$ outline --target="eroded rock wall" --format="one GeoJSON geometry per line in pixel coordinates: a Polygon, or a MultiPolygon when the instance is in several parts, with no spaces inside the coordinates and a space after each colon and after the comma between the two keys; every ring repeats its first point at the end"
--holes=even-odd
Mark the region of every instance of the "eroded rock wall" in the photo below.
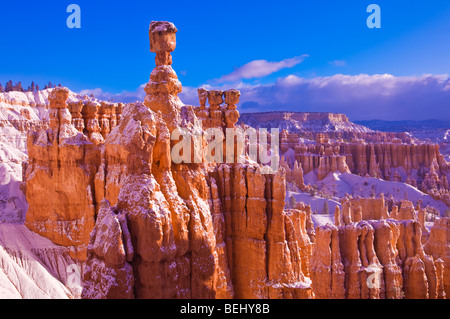
{"type": "Polygon", "coordinates": [[[316,229],[316,243],[311,260],[311,271],[314,291],[317,298],[379,299],[396,299],[400,298],[415,299],[435,299],[444,297],[444,290],[445,280],[442,274],[442,263],[425,253],[421,240],[421,226],[419,222],[412,220],[403,220],[383,219],[355,222],[340,226],[329,225],[321,226],[316,229]],[[345,283],[335,287],[336,282],[345,283]]]}

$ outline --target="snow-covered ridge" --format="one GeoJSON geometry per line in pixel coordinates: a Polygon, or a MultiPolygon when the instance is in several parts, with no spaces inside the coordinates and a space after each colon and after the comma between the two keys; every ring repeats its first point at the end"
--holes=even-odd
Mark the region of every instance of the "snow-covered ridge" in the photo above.
{"type": "Polygon", "coordinates": [[[23,225],[15,225],[6,223],[0,223],[0,299],[10,298],[19,299],[56,299],[79,298],[81,291],[81,281],[77,280],[78,273],[71,273],[71,270],[82,269],[81,265],[70,256],[70,249],[65,247],[55,245],[49,240],[34,233],[23,225]]]}
{"type": "MultiPolygon", "coordinates": [[[[0,107],[22,106],[41,107],[45,107],[49,105],[48,96],[53,89],[46,89],[42,90],[33,92],[23,92],[13,91],[4,93],[0,93],[0,107]]],[[[88,99],[98,101],[97,99],[90,97],[81,95],[77,93],[70,91],[69,96],[68,102],[75,102],[81,99],[85,100],[88,99]]]]}
{"type": "Polygon", "coordinates": [[[316,132],[347,132],[349,131],[361,133],[375,132],[367,127],[350,122],[346,115],[338,113],[316,112],[286,112],[280,111],[278,112],[248,113],[241,113],[239,123],[243,123],[255,128],[265,128],[269,129],[274,128],[285,129],[292,133],[297,132],[311,131],[316,132]]]}

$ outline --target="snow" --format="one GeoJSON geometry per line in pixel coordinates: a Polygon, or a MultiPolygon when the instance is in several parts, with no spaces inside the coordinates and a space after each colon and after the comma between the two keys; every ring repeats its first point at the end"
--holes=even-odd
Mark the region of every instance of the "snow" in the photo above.
{"type": "Polygon", "coordinates": [[[278,282],[274,283],[269,282],[267,285],[270,286],[275,289],[287,288],[300,289],[306,289],[311,288],[312,282],[310,278],[306,277],[305,276],[304,281],[291,282],[287,283],[278,282]]]}
{"type": "MultiPolygon", "coordinates": [[[[14,92],[0,93],[0,222],[17,223],[23,223],[28,206],[24,195],[20,187],[22,180],[22,163],[28,159],[27,150],[27,135],[26,130],[20,130],[17,128],[26,123],[40,123],[49,121],[48,100],[48,96],[52,89],[47,89],[36,92],[14,92]]],[[[98,99],[80,95],[70,91],[68,102],[73,102],[82,99],[97,102],[101,102],[98,99]]],[[[78,145],[85,142],[81,134],[64,142],[78,145]]]]}
{"type": "MultiPolygon", "coordinates": [[[[44,90],[37,92],[16,92],[0,93],[0,299],[11,298],[41,299],[46,298],[58,299],[79,298],[81,293],[81,281],[69,283],[70,269],[81,269],[80,265],[70,257],[69,252],[73,249],[56,245],[49,240],[36,234],[23,225],[28,207],[24,193],[20,188],[22,181],[22,163],[28,159],[27,150],[27,136],[25,124],[32,122],[36,124],[48,121],[48,95],[51,90],[44,90]],[[25,129],[19,130],[22,125],[25,129]]],[[[82,98],[87,99],[70,91],[69,101],[76,101],[82,98]]]]}
{"type": "Polygon", "coordinates": [[[281,114],[296,114],[296,112],[269,112],[267,113],[241,113],[241,115],[238,123],[245,123],[245,124],[255,128],[264,128],[268,129],[275,128],[282,130],[286,129],[290,132],[343,132],[347,131],[360,132],[373,132],[373,130],[361,125],[359,125],[349,121],[341,121],[327,118],[303,121],[301,120],[296,120],[290,117],[279,118],[281,114]],[[271,115],[274,119],[267,120],[267,115],[271,115]]]}
{"type": "Polygon", "coordinates": [[[81,291],[81,286],[74,286],[69,289],[63,282],[67,282],[68,278],[67,271],[70,265],[79,266],[68,256],[68,248],[55,245],[49,240],[36,234],[23,225],[18,225],[0,222],[0,299],[16,299],[20,298],[29,299],[45,299],[49,298],[56,299],[78,298],[81,291]]]}
{"type": "Polygon", "coordinates": [[[22,180],[22,162],[27,159],[26,148],[26,137],[16,129],[3,127],[0,132],[4,133],[0,137],[0,222],[21,222],[28,207],[23,193],[20,189],[20,185],[22,180]],[[7,137],[9,131],[10,136],[7,137]]]}
{"type": "MultiPolygon", "coordinates": [[[[313,170],[304,176],[305,184],[316,185],[318,189],[314,197],[309,193],[297,191],[286,191],[286,203],[291,195],[294,196],[297,202],[303,202],[311,206],[312,211],[321,214],[325,201],[328,201],[329,209],[329,213],[333,213],[336,205],[340,207],[339,200],[347,194],[368,198],[374,195],[378,197],[383,193],[387,199],[392,195],[395,201],[406,199],[416,203],[421,199],[423,207],[430,206],[439,210],[443,217],[445,212],[449,207],[443,202],[435,199],[429,195],[408,184],[398,182],[386,181],[372,177],[364,177],[348,173],[339,173],[341,172],[329,173],[323,180],[318,180],[317,175],[313,170]]],[[[291,186],[287,189],[293,189],[291,186]]]]}

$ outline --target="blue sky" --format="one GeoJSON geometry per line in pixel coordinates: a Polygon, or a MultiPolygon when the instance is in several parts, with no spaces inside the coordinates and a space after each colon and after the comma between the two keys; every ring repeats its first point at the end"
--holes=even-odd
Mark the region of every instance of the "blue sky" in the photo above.
{"type": "Polygon", "coordinates": [[[361,86],[368,86],[367,77],[361,85],[362,74],[368,75],[371,83],[380,86],[366,94],[368,105],[375,99],[389,106],[388,111],[397,104],[382,98],[383,94],[396,95],[395,103],[409,104],[409,100],[399,94],[422,92],[419,100],[437,102],[436,113],[429,113],[429,105],[416,106],[420,114],[409,114],[407,107],[398,115],[399,119],[436,116],[450,117],[449,107],[450,89],[448,78],[450,71],[450,0],[417,1],[413,0],[359,0],[233,1],[109,1],[10,1],[1,5],[0,22],[2,33],[0,40],[0,84],[10,79],[28,85],[32,80],[43,84],[49,81],[62,84],[77,92],[97,89],[100,95],[114,96],[117,101],[124,94],[141,97],[143,90],[138,87],[147,82],[154,63],[154,54],[149,51],[148,27],[151,20],[169,20],[177,26],[177,48],[173,55],[174,67],[185,88],[184,97],[189,103],[195,103],[195,88],[200,86],[221,87],[233,86],[240,88],[250,96],[258,95],[252,100],[243,96],[240,107],[245,111],[266,110],[281,108],[302,111],[345,111],[356,120],[379,115],[381,119],[388,114],[357,112],[355,103],[366,104],[363,97],[354,97],[361,86]],[[66,7],[74,2],[81,7],[81,29],[68,29],[66,7]],[[374,2],[381,7],[381,29],[368,29],[366,7],[374,2]],[[327,100],[337,100],[334,104],[324,99],[319,100],[310,96],[321,95],[324,80],[327,84],[345,79],[344,87],[340,81],[335,91],[327,90],[327,100]],[[402,92],[392,91],[400,85],[394,80],[374,76],[387,73],[401,80],[402,92]],[[284,98],[276,99],[280,85],[285,85],[287,80],[295,88],[281,90],[284,98]],[[357,85],[348,87],[349,78],[357,85]],[[343,99],[342,95],[349,96],[351,101],[343,99]],[[343,74],[351,78],[335,76],[343,74]]]}

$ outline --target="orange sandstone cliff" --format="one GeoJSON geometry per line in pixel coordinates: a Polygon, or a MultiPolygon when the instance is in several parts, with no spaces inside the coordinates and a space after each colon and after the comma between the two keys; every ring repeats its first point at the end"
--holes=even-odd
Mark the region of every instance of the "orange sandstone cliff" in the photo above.
{"type": "Polygon", "coordinates": [[[306,212],[298,210],[284,211],[285,177],[283,169],[271,175],[262,174],[259,164],[226,164],[204,163],[196,164],[174,164],[171,157],[171,132],[176,128],[185,128],[190,134],[199,129],[194,122],[198,115],[201,121],[210,127],[233,128],[237,120],[238,113],[235,108],[239,95],[237,91],[225,92],[226,108],[219,105],[223,102],[222,91],[205,92],[211,106],[207,110],[204,91],[199,90],[201,106],[197,109],[182,104],[177,95],[181,90],[181,84],[171,66],[172,60],[170,53],[175,49],[175,26],[167,22],[152,22],[150,29],[151,51],[156,53],[156,66],[146,87],[147,94],[144,104],[128,105],[123,110],[121,123],[106,137],[99,168],[94,180],[96,201],[102,201],[101,209],[91,236],[84,280],[83,298],[311,298],[312,294],[308,263],[311,252],[311,243],[306,231],[306,212]],[[105,278],[113,278],[113,284],[105,278]]]}
{"type": "MultiPolygon", "coordinates": [[[[424,216],[407,202],[389,212],[383,199],[342,201],[342,211],[335,210],[335,225],[327,224],[314,229],[310,207],[300,203],[285,211],[286,180],[294,182],[301,189],[305,188],[303,175],[316,168],[322,178],[331,171],[354,172],[387,178],[390,168],[402,164],[414,169],[421,167],[440,182],[448,169],[433,146],[406,147],[399,145],[368,146],[362,143],[327,145],[324,140],[316,146],[296,145],[294,167],[282,160],[280,170],[264,175],[262,165],[246,159],[241,163],[197,162],[175,163],[173,150],[178,140],[171,137],[175,129],[190,137],[203,133],[206,128],[235,129],[240,114],[236,109],[240,94],[237,90],[221,91],[199,89],[200,107],[184,105],[178,97],[183,88],[172,66],[171,52],[175,50],[177,29],[171,22],[151,22],[149,33],[151,52],[156,53],[155,67],[145,88],[147,94],[143,103],[121,105],[83,101],[67,103],[68,90],[57,87],[50,96],[50,121],[49,126],[28,135],[29,162],[26,166],[26,195],[29,207],[26,219],[27,227],[60,245],[78,247],[78,260],[85,261],[82,298],[432,298],[445,298],[449,285],[449,259],[448,220],[442,218],[432,229],[427,242],[423,246],[424,216]],[[407,155],[414,152],[420,154],[416,162],[407,155]]],[[[283,134],[281,144],[289,145],[290,136],[283,134]]],[[[203,146],[211,146],[204,135],[199,142],[203,146]]]]}

